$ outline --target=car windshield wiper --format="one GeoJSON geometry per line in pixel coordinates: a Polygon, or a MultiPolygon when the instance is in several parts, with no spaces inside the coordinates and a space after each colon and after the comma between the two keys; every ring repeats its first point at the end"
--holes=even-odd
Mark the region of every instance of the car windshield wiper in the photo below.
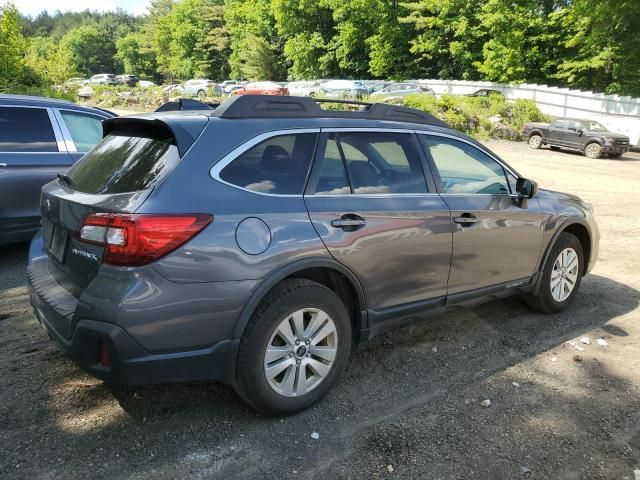
{"type": "Polygon", "coordinates": [[[67,175],[63,173],[57,173],[57,178],[63,183],[67,185],[71,185],[72,181],[70,177],[67,175]]]}

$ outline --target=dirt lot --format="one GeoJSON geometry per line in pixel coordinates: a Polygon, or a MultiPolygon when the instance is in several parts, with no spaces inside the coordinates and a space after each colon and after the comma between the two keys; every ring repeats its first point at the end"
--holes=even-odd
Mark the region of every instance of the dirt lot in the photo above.
{"type": "Polygon", "coordinates": [[[637,252],[640,247],[640,154],[628,154],[621,160],[591,160],[577,154],[530,150],[523,144],[490,141],[489,145],[526,176],[539,180],[541,186],[575,193],[594,204],[602,235],[600,259],[594,272],[585,279],[574,304],[563,314],[547,316],[531,312],[516,299],[492,302],[473,309],[456,309],[422,324],[410,326],[377,338],[354,355],[340,383],[319,405],[309,411],[284,419],[265,418],[246,407],[229,387],[211,383],[167,385],[144,388],[113,388],[84,374],[54,346],[38,325],[30,307],[25,282],[26,245],[0,249],[0,477],[37,479],[66,478],[138,479],[143,478],[286,478],[581,479],[632,479],[640,463],[640,278],[637,252]],[[581,336],[589,336],[591,345],[581,344],[581,336]],[[609,346],[598,346],[596,339],[605,339],[609,346]],[[581,351],[567,343],[575,338],[581,351]],[[479,404],[490,398],[490,408],[479,404]]]}

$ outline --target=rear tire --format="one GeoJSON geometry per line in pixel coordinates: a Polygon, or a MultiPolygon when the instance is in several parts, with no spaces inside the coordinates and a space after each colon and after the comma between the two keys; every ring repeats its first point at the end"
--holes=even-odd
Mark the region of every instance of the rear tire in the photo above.
{"type": "Polygon", "coordinates": [[[542,145],[543,141],[542,137],[538,134],[534,134],[529,137],[528,142],[529,147],[533,149],[540,149],[542,145]]]}
{"type": "Polygon", "coordinates": [[[559,236],[552,248],[540,275],[538,292],[530,294],[525,298],[529,306],[544,313],[555,313],[564,310],[573,300],[579,288],[584,271],[584,260],[583,251],[580,241],[575,235],[565,232],[559,236]]]}
{"type": "Polygon", "coordinates": [[[598,143],[592,142],[585,146],[584,153],[584,155],[588,157],[588,158],[595,159],[600,158],[602,152],[602,148],[598,143]]]}
{"type": "Polygon", "coordinates": [[[277,285],[261,302],[247,326],[240,342],[237,362],[235,388],[238,394],[250,405],[261,412],[272,415],[287,415],[303,410],[317,402],[332,388],[347,363],[351,347],[351,324],[348,312],[342,301],[333,291],[318,283],[303,279],[288,279],[277,285]]]}

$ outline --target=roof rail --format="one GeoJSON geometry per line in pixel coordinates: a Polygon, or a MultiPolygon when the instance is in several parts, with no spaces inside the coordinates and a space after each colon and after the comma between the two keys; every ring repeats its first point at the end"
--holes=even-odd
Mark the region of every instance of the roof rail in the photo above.
{"type": "Polygon", "coordinates": [[[431,114],[417,109],[381,103],[374,103],[360,102],[348,100],[316,99],[309,97],[257,95],[238,95],[223,103],[210,114],[221,118],[235,119],[248,118],[342,118],[358,118],[374,120],[394,121],[414,123],[449,128],[447,124],[431,114]],[[338,103],[368,107],[355,111],[345,111],[325,110],[320,107],[319,102],[338,103]]]}

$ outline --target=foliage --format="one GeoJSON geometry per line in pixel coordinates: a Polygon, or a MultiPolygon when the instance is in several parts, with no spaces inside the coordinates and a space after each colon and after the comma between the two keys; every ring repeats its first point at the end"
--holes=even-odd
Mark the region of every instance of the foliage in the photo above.
{"type": "MultiPolygon", "coordinates": [[[[68,76],[126,72],[157,81],[177,82],[195,77],[275,80],[321,78],[443,78],[557,84],[612,93],[640,95],[640,4],[639,0],[406,0],[151,0],[147,15],[135,17],[121,10],[111,12],[43,13],[32,19],[22,17],[7,3],[0,11],[0,78],[3,84],[58,84],[68,76]]],[[[454,108],[449,114],[457,119],[454,108]]]]}
{"type": "Polygon", "coordinates": [[[409,96],[404,99],[404,105],[431,113],[454,128],[467,134],[481,139],[493,136],[501,137],[505,131],[509,131],[509,137],[517,140],[526,122],[547,121],[547,117],[543,115],[532,100],[517,100],[513,103],[507,102],[502,95],[494,95],[482,97],[443,95],[439,98],[429,94],[419,94],[409,96]]]}

